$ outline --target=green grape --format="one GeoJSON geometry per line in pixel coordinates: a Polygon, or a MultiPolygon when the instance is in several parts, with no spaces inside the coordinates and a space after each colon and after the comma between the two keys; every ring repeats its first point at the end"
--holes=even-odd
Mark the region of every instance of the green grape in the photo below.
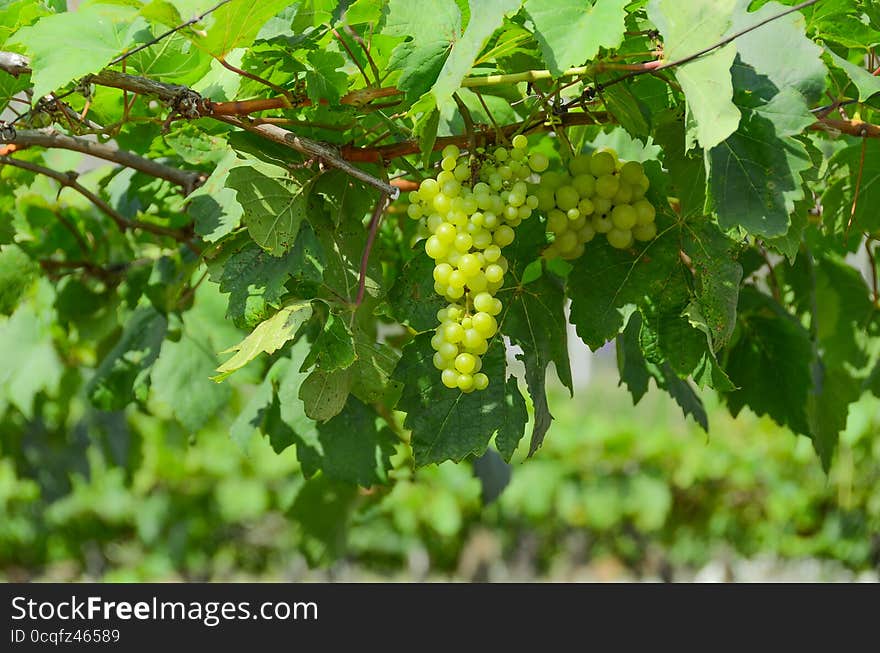
{"type": "Polygon", "coordinates": [[[465,353],[460,353],[455,359],[454,364],[456,369],[463,374],[471,374],[476,366],[476,359],[473,354],[465,353]]]}
{"type": "Polygon", "coordinates": [[[611,246],[618,249],[625,249],[630,247],[633,242],[633,236],[631,230],[623,230],[614,228],[607,232],[606,237],[611,246]]]}
{"type": "Polygon", "coordinates": [[[618,177],[610,174],[606,174],[597,178],[596,185],[596,194],[600,197],[610,200],[617,194],[620,185],[618,177]]]}
{"type": "Polygon", "coordinates": [[[616,161],[614,156],[608,152],[595,152],[592,156],[589,163],[589,171],[593,176],[597,177],[614,174],[616,167],[616,161]]]}
{"type": "Polygon", "coordinates": [[[632,233],[636,241],[645,242],[655,239],[657,233],[657,228],[655,223],[651,222],[643,225],[637,225],[632,229],[632,233]]]}
{"type": "Polygon", "coordinates": [[[644,175],[643,167],[641,163],[634,161],[628,161],[621,166],[620,173],[621,179],[628,184],[635,186],[635,185],[639,185],[641,179],[644,175]]]}
{"type": "Polygon", "coordinates": [[[447,368],[442,371],[441,376],[441,380],[444,386],[451,389],[458,387],[458,381],[459,375],[452,369],[447,368]]]}
{"type": "Polygon", "coordinates": [[[601,233],[608,233],[614,226],[610,218],[606,214],[601,215],[594,215],[591,221],[591,225],[596,232],[601,233]]]}
{"type": "Polygon", "coordinates": [[[483,390],[487,388],[489,384],[489,379],[487,375],[481,372],[479,372],[473,375],[474,387],[477,390],[483,390]]]}
{"type": "Polygon", "coordinates": [[[627,204],[621,204],[614,207],[611,214],[611,219],[617,229],[624,230],[629,230],[636,224],[637,218],[637,213],[635,208],[627,204]]]}
{"type": "Polygon", "coordinates": [[[633,207],[637,213],[637,224],[642,225],[646,225],[651,223],[655,220],[656,212],[653,206],[646,200],[640,200],[634,204],[633,207]]]}
{"type": "Polygon", "coordinates": [[[563,211],[568,211],[569,209],[576,208],[580,199],[578,192],[573,186],[562,186],[557,189],[555,194],[556,202],[556,206],[563,211]]]}
{"type": "Polygon", "coordinates": [[[583,198],[588,198],[594,196],[596,180],[590,173],[576,175],[572,181],[572,185],[579,195],[583,198]]]}

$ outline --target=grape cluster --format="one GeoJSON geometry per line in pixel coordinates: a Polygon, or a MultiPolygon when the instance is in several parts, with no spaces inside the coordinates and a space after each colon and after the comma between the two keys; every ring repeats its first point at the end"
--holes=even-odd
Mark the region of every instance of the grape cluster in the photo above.
{"type": "Polygon", "coordinates": [[[543,175],[540,185],[531,190],[538,199],[537,208],[547,216],[547,228],[555,237],[544,253],[546,258],[575,259],[583,253],[585,244],[593,239],[597,233],[604,234],[610,246],[620,249],[630,248],[634,241],[648,241],[656,237],[655,208],[644,196],[650,184],[640,162],[620,162],[614,150],[607,149],[588,154],[578,155],[570,160],[568,169],[562,172],[551,171],[543,175]]]}
{"type": "Polygon", "coordinates": [[[529,192],[529,183],[536,184],[550,163],[543,153],[527,153],[527,138],[519,134],[512,139],[512,147],[498,147],[490,153],[480,152],[464,156],[454,144],[442,150],[441,170],[435,178],[423,180],[417,191],[410,192],[409,218],[422,221],[428,236],[424,245],[426,253],[436,262],[433,274],[435,291],[450,303],[437,314],[439,325],[432,339],[435,367],[441,371],[441,380],[445,386],[467,392],[485,389],[490,381],[481,370],[481,357],[488,349],[488,342],[498,331],[497,317],[502,310],[502,302],[493,295],[502,287],[508,263],[501,250],[514,241],[514,228],[530,217],[539,204],[538,198],[529,192]]]}

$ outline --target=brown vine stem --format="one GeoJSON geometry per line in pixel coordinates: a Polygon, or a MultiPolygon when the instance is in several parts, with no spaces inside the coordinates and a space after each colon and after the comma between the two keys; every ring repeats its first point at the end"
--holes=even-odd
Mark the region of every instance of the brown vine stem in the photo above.
{"type": "Polygon", "coordinates": [[[232,0],[222,0],[220,2],[202,13],[188,20],[143,44],[114,58],[108,65],[114,65],[121,62],[128,57],[153,45],[181,30],[200,21],[210,14],[232,0]]]}
{"type": "Polygon", "coordinates": [[[388,194],[381,193],[378,199],[370,221],[367,240],[361,257],[358,288],[357,296],[354,305],[355,309],[360,306],[364,299],[365,291],[367,270],[370,256],[383,215],[389,203],[390,199],[388,194]]]}
{"type": "Polygon", "coordinates": [[[259,135],[269,140],[287,147],[339,169],[351,176],[375,188],[394,199],[398,198],[399,190],[387,183],[354,166],[333,148],[314,140],[299,136],[291,132],[271,124],[263,124],[255,125],[246,121],[230,116],[214,116],[218,120],[233,125],[242,129],[259,135]]]}
{"type": "MultiPolygon", "coordinates": [[[[380,146],[372,148],[362,148],[351,146],[341,148],[340,155],[345,159],[350,161],[378,163],[383,160],[388,160],[410,154],[417,154],[420,150],[419,142],[414,139],[393,144],[380,146]]],[[[556,124],[548,124],[545,120],[546,116],[537,115],[534,122],[514,123],[501,128],[500,133],[507,137],[516,133],[522,128],[526,128],[530,131],[547,130],[557,129],[561,126],[569,126],[611,122],[611,116],[603,111],[593,113],[570,113],[559,116],[560,122],[556,124]]],[[[453,144],[463,147],[469,144],[467,134],[458,136],[437,137],[433,150],[442,150],[446,145],[453,144]]],[[[494,134],[488,133],[484,135],[487,140],[494,140],[494,134]]]]}
{"type": "Polygon", "coordinates": [[[216,60],[225,68],[241,76],[245,77],[268,87],[288,98],[292,102],[293,98],[293,94],[289,91],[257,75],[244,70],[229,63],[222,57],[217,57],[216,60]]]}
{"type": "Polygon", "coordinates": [[[134,229],[172,238],[181,242],[187,242],[190,238],[182,231],[145,222],[127,219],[101,198],[77,182],[75,173],[64,173],[32,163],[20,160],[7,156],[0,156],[0,164],[8,165],[49,177],[57,181],[63,187],[68,187],[74,190],[87,199],[114,222],[122,233],[134,229]]]}
{"type": "Polygon", "coordinates": [[[363,51],[373,74],[376,80],[376,85],[381,85],[382,78],[379,70],[371,54],[369,46],[353,27],[346,25],[344,29],[355,42],[357,42],[363,51]]]}
{"type": "Polygon", "coordinates": [[[757,248],[765,263],[768,269],[768,280],[773,297],[779,302],[781,301],[781,292],[778,280],[776,276],[775,269],[764,246],[762,245],[757,248]]]}
{"type": "Polygon", "coordinates": [[[183,170],[162,164],[121,149],[113,145],[64,134],[51,129],[39,130],[16,130],[10,139],[0,136],[0,142],[14,144],[26,147],[30,146],[71,150],[116,163],[139,171],[151,176],[166,180],[181,187],[186,195],[194,190],[205,180],[206,175],[200,172],[183,170]]]}

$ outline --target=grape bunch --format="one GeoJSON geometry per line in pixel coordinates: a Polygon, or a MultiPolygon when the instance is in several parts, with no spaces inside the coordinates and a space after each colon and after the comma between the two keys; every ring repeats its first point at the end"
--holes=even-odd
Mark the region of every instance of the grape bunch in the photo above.
{"type": "Polygon", "coordinates": [[[410,204],[407,211],[410,218],[421,221],[426,231],[425,251],[435,262],[433,274],[435,291],[450,303],[436,315],[440,323],[431,341],[435,352],[433,361],[445,386],[467,392],[485,389],[489,383],[487,375],[481,372],[481,357],[488,349],[488,342],[498,331],[497,317],[502,311],[502,302],[493,295],[502,287],[508,263],[501,251],[515,239],[514,229],[538,207],[539,199],[529,192],[529,184],[540,184],[540,174],[550,165],[547,156],[539,152],[527,153],[527,137],[518,134],[512,140],[512,147],[497,146],[491,153],[479,152],[464,156],[456,145],[450,145],[442,150],[441,170],[435,178],[426,179],[409,196],[410,204]]]}
{"type": "Polygon", "coordinates": [[[634,161],[620,162],[614,150],[604,149],[591,154],[581,154],[571,159],[567,170],[562,172],[550,171],[543,175],[540,186],[531,188],[538,201],[537,208],[547,217],[547,228],[555,238],[543,254],[547,258],[575,259],[583,253],[585,244],[593,239],[597,233],[604,234],[609,244],[618,249],[627,249],[636,241],[649,241],[656,236],[655,209],[645,197],[649,182],[641,163],[634,161]]]}

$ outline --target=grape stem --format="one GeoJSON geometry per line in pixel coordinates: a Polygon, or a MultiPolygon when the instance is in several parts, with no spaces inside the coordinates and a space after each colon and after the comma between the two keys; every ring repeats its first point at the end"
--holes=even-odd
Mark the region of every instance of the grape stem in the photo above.
{"type": "Polygon", "coordinates": [[[370,256],[382,218],[390,200],[389,194],[382,192],[379,197],[370,220],[367,240],[362,255],[360,265],[357,297],[354,303],[355,311],[362,303],[364,298],[367,270],[370,256]]]}

